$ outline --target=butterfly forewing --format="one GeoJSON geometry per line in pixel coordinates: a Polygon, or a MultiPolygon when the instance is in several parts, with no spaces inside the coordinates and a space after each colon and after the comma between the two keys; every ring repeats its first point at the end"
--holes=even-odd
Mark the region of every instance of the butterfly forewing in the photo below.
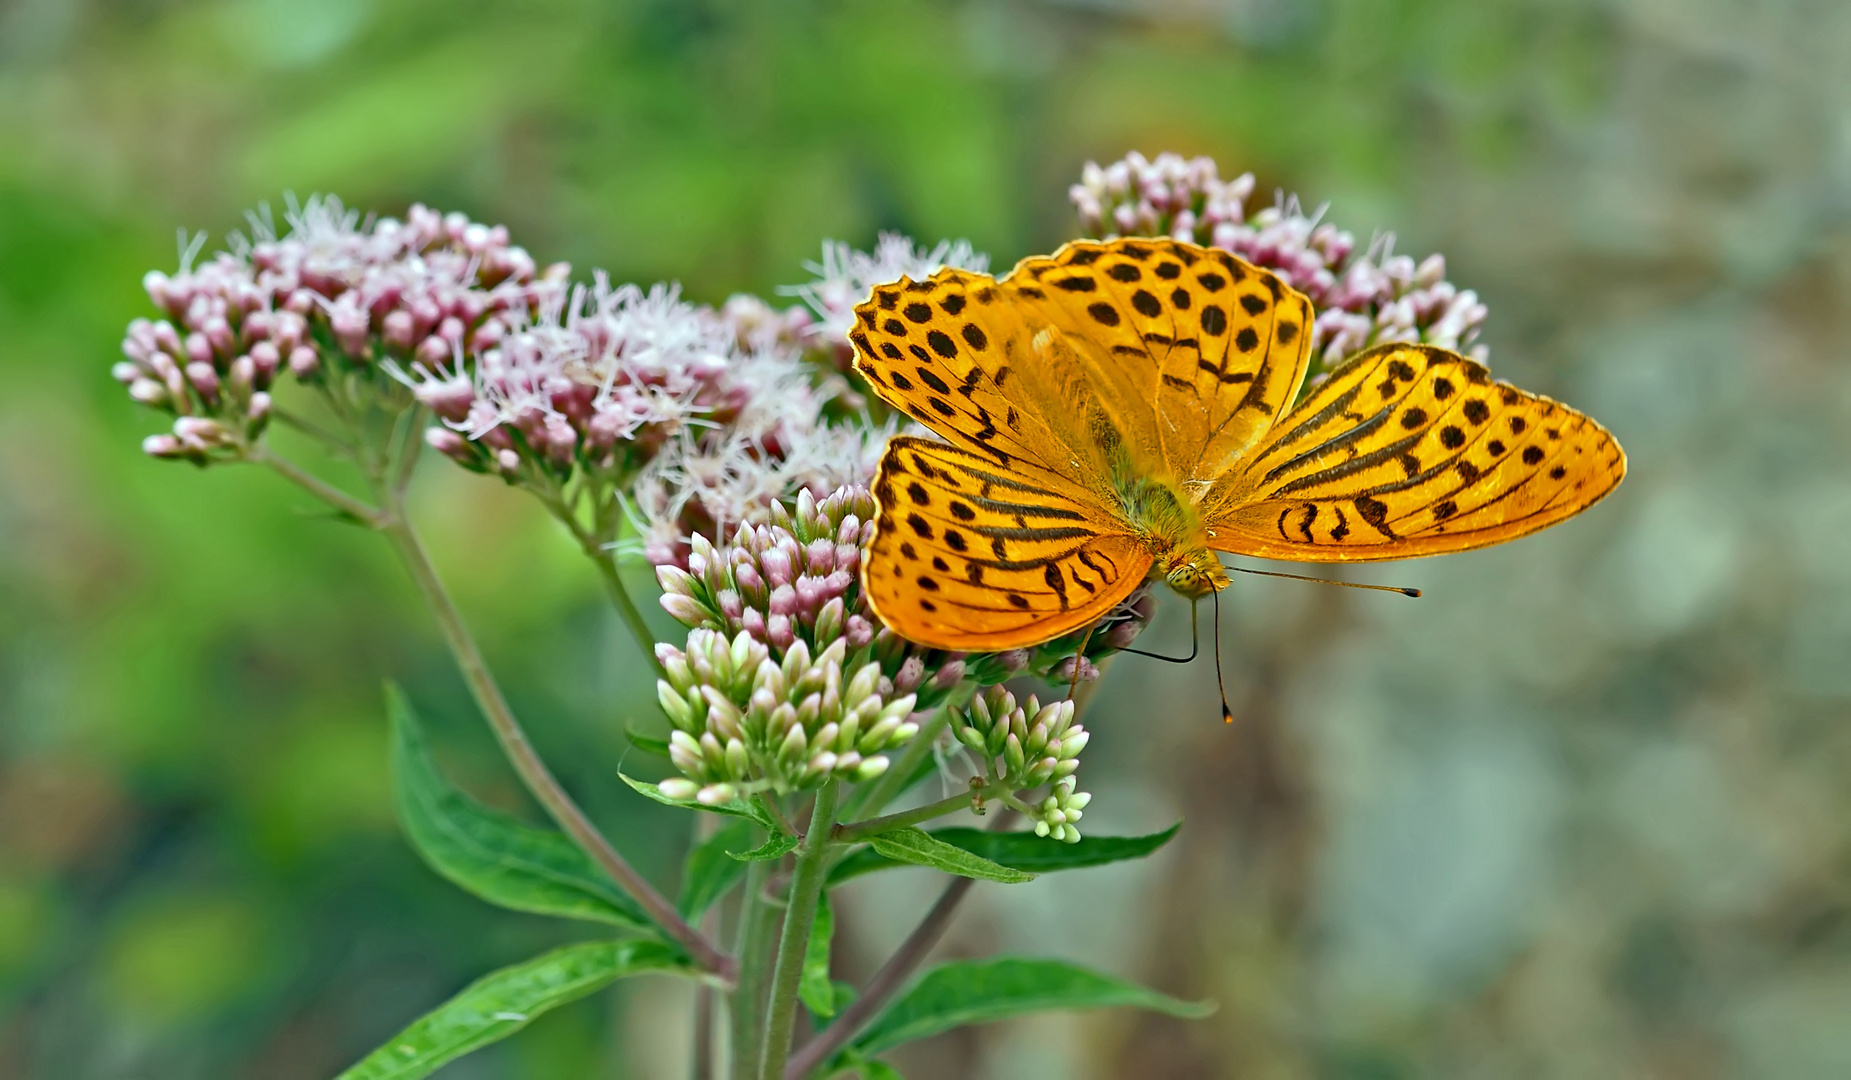
{"type": "Polygon", "coordinates": [[[1605,496],[1625,474],[1624,454],[1606,430],[1582,413],[1491,379],[1483,366],[1445,350],[1419,345],[1390,345],[1365,353],[1338,370],[1254,448],[1239,470],[1216,483],[1202,503],[1211,547],[1240,554],[1297,561],[1340,561],[1408,558],[1471,549],[1524,535],[1574,515],[1605,496]]]}
{"type": "Polygon", "coordinates": [[[1025,461],[1078,484],[1102,471],[1097,449],[1078,416],[1087,389],[1084,371],[1062,369],[1035,355],[1017,301],[988,276],[947,268],[923,282],[904,281],[875,288],[870,299],[857,308],[857,325],[849,335],[856,348],[855,366],[882,399],[957,445],[987,457],[994,467],[1007,468],[1012,461],[1025,461]]]}
{"type": "Polygon", "coordinates": [[[1023,461],[1002,468],[986,454],[902,435],[889,442],[874,487],[878,505],[874,538],[864,566],[864,588],[880,619],[905,638],[935,647],[958,650],[1000,650],[1036,643],[1097,621],[1145,579],[1152,557],[1109,518],[1090,508],[1069,482],[1023,461]]]}
{"type": "Polygon", "coordinates": [[[1224,252],[1169,240],[1123,239],[1107,242],[1074,241],[1050,257],[1024,260],[1003,283],[1019,294],[1030,327],[1046,322],[1065,331],[1096,385],[1095,407],[1110,415],[1141,472],[1185,481],[1210,481],[1258,439],[1295,397],[1308,361],[1312,310],[1308,300],[1271,274],[1224,252]]]}

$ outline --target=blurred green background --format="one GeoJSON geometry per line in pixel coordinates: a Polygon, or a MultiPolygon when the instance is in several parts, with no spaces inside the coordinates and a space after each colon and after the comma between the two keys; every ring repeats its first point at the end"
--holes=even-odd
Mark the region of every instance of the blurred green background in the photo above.
{"type": "MultiPolygon", "coordinates": [[[[388,214],[415,200],[508,224],[535,256],[640,281],[679,279],[697,300],[798,282],[826,236],[868,246],[880,228],[972,240],[1001,267],[1073,235],[1065,191],[1085,160],[1175,148],[1302,194],[1360,237],[1393,228],[1404,252],[1447,254],[1453,280],[1485,297],[1494,370],[1603,419],[1631,453],[1632,477],[1586,518],[1502,549],[1373,570],[1367,579],[1425,587],[1419,602],[1269,581],[1236,582],[1225,655],[1240,727],[1217,722],[1211,670],[1119,660],[1089,718],[1093,832],[1147,831],[1186,818],[1181,839],[1153,861],[977,890],[944,950],[1057,952],[1223,1005],[1198,1024],[1121,1013],[1016,1022],[940,1038],[897,1059],[914,1078],[1848,1077],[1851,1069],[1851,22],[1838,0],[1315,0],[640,2],[0,0],[0,1078],[327,1077],[476,975],[582,931],[489,908],[429,873],[394,832],[386,783],[380,680],[399,678],[430,716],[448,767],[491,801],[523,806],[425,616],[383,543],[327,520],[267,475],[149,461],[135,447],[156,425],[106,375],[147,268],[172,269],[176,225],[224,233],[255,202],[323,190],[388,214]]],[[[435,460],[420,478],[419,511],[468,614],[543,750],[623,848],[650,870],[672,875],[687,825],[615,783],[627,720],[651,715],[653,694],[589,570],[533,504],[435,460]]],[[[642,981],[562,1010],[442,1074],[460,1078],[683,1076],[685,989],[642,981]]],[[[842,975],[865,976],[923,907],[930,882],[910,871],[864,879],[845,903],[842,975]]],[[[1173,604],[1146,641],[1181,647],[1187,620],[1173,604]]]]}

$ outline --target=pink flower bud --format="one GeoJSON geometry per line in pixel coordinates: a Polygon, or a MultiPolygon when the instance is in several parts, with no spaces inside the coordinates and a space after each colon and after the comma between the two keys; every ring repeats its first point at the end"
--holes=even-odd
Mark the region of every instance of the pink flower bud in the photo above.
{"type": "Polygon", "coordinates": [[[183,346],[179,336],[173,325],[164,319],[155,323],[153,327],[153,338],[158,348],[172,356],[179,356],[183,351],[183,346]]]}
{"type": "Polygon", "coordinates": [[[159,271],[149,271],[142,279],[143,286],[152,303],[156,306],[165,309],[169,307],[169,295],[168,288],[171,282],[169,276],[159,271]]]}
{"type": "Polygon", "coordinates": [[[834,569],[836,546],[829,540],[820,538],[810,543],[805,552],[805,560],[808,571],[812,574],[820,576],[826,575],[834,569]]]}
{"type": "Polygon", "coordinates": [[[387,344],[394,349],[402,352],[411,350],[414,340],[414,324],[411,314],[403,310],[393,310],[382,321],[382,337],[387,344]]]}
{"type": "Polygon", "coordinates": [[[235,347],[235,339],[229,324],[226,319],[220,316],[216,316],[206,321],[203,331],[213,350],[220,355],[229,355],[235,347]]]}
{"type": "Polygon", "coordinates": [[[778,586],[772,590],[766,609],[770,615],[787,618],[797,610],[799,605],[798,593],[792,586],[786,584],[778,586]]]}
{"type": "Polygon", "coordinates": [[[786,615],[774,614],[767,619],[766,630],[766,640],[775,649],[781,651],[788,650],[796,640],[790,618],[786,615]]]}
{"type": "Polygon", "coordinates": [[[194,332],[187,335],[184,344],[185,355],[191,363],[210,365],[213,359],[213,348],[204,333],[194,332]]]}
{"type": "Polygon", "coordinates": [[[162,382],[145,378],[138,378],[129,386],[129,393],[132,399],[145,406],[158,407],[165,405],[170,397],[167,388],[162,382]]]}
{"type": "Polygon", "coordinates": [[[760,563],[764,569],[766,581],[775,588],[788,586],[793,576],[793,565],[789,553],[780,547],[775,547],[762,553],[760,563]]]}
{"type": "Polygon", "coordinates": [[[436,367],[452,357],[454,350],[453,344],[436,334],[424,338],[418,345],[416,359],[428,367],[436,367]]]}
{"type": "Polygon", "coordinates": [[[307,378],[313,376],[320,366],[319,355],[315,349],[307,345],[299,345],[290,352],[288,361],[291,372],[299,378],[307,378]]]}
{"type": "Polygon", "coordinates": [[[142,449],[145,454],[159,458],[173,458],[181,456],[186,452],[180,440],[171,434],[155,434],[145,438],[142,443],[142,449]]]}
{"type": "Polygon", "coordinates": [[[266,423],[272,408],[272,399],[270,393],[260,391],[252,394],[247,412],[251,423],[256,426],[260,426],[266,423]]]}
{"type": "Polygon", "coordinates": [[[186,365],[185,372],[188,381],[199,394],[209,403],[216,402],[220,388],[219,375],[209,363],[193,362],[186,365]]]}
{"type": "Polygon", "coordinates": [[[519,454],[511,449],[503,449],[496,452],[496,461],[501,471],[511,476],[518,472],[521,461],[519,454]]]}
{"type": "Polygon", "coordinates": [[[260,341],[252,346],[248,356],[254,366],[253,384],[261,389],[270,385],[280,364],[280,355],[276,346],[268,341],[260,341]]]}
{"type": "Polygon", "coordinates": [[[237,357],[229,366],[226,378],[236,394],[242,395],[251,391],[255,384],[256,364],[249,355],[237,357]]]}
{"type": "Polygon", "coordinates": [[[426,430],[424,437],[427,445],[455,460],[467,463],[473,459],[468,440],[457,432],[445,427],[431,427],[426,430]]]}

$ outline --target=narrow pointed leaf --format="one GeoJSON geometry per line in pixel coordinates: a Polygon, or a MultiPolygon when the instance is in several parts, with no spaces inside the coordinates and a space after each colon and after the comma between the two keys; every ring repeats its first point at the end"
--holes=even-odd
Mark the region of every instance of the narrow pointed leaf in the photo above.
{"type": "Polygon", "coordinates": [[[752,838],[752,822],[742,819],[727,822],[712,836],[698,845],[689,853],[685,866],[677,908],[685,918],[695,921],[743,878],[746,866],[731,855],[731,849],[748,845],[752,838]]]}
{"type": "Polygon", "coordinates": [[[869,846],[881,855],[897,862],[930,867],[961,876],[1007,883],[1019,883],[1032,880],[1036,875],[1007,867],[935,838],[919,829],[908,827],[877,835],[869,839],[869,846]]]}
{"type": "Polygon", "coordinates": [[[656,929],[639,907],[597,868],[587,855],[563,833],[529,826],[480,804],[450,784],[436,766],[415,713],[398,687],[387,687],[393,746],[392,762],[397,810],[403,828],[422,858],[442,876],[488,902],[514,910],[595,921],[654,935],[656,929]]]}
{"type": "Polygon", "coordinates": [[[738,800],[716,806],[710,806],[693,799],[676,799],[663,794],[654,783],[639,781],[619,773],[619,779],[644,796],[662,804],[678,807],[750,819],[768,828],[773,828],[772,823],[762,810],[748,800],[738,800]]]}
{"type": "Polygon", "coordinates": [[[669,757],[669,742],[666,738],[658,737],[634,728],[627,728],[625,734],[630,744],[639,750],[665,759],[669,757]]]}
{"type": "MultiPolygon", "coordinates": [[[[1026,832],[998,833],[963,827],[943,828],[927,834],[931,837],[1011,869],[1034,873],[1083,868],[1144,857],[1164,846],[1180,829],[1180,822],[1166,830],[1138,837],[1084,837],[1072,845],[1026,832]]],[[[869,846],[846,857],[832,869],[829,882],[833,886],[863,874],[904,865],[869,846]]]]}
{"type": "Polygon", "coordinates": [[[1213,1003],[1183,1001],[1121,979],[1058,960],[1007,958],[994,960],[945,964],[931,971],[901,997],[894,1001],[852,1045],[859,1056],[872,1057],[902,1044],[970,1024],[991,1022],[1037,1012],[1130,1006],[1186,1018],[1199,1018],[1213,1012],[1213,1003]]]}
{"type": "Polygon", "coordinates": [[[728,855],[733,859],[742,862],[776,860],[794,849],[801,843],[801,838],[793,835],[774,831],[768,840],[763,844],[750,850],[737,852],[729,851],[728,855]]]}
{"type": "Polygon", "coordinates": [[[488,975],[410,1025],[384,1045],[340,1075],[339,1080],[416,1080],[429,1075],[447,1062],[518,1031],[538,1015],[593,992],[622,977],[647,972],[695,973],[689,962],[673,949],[655,942],[632,940],[616,942],[588,942],[564,947],[488,975]]]}
{"type": "Polygon", "coordinates": [[[813,1017],[826,1018],[835,1016],[836,994],[829,972],[831,940],[833,936],[833,913],[826,891],[819,895],[816,917],[811,936],[806,952],[799,989],[800,998],[813,1017]]]}

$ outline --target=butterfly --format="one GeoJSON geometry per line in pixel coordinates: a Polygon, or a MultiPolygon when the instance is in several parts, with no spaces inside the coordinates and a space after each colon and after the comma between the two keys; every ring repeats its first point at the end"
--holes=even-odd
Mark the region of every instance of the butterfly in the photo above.
{"type": "Polygon", "coordinates": [[[1224,252],[1177,241],[1130,238],[1107,242],[1075,241],[1050,256],[1026,258],[1002,279],[955,268],[878,287],[855,311],[855,367],[881,399],[943,438],[893,437],[883,453],[873,488],[878,508],[862,572],[864,591],[880,619],[905,639],[953,651],[995,651],[1036,645],[1098,621],[1147,579],[1160,579],[1187,598],[1203,597],[1230,582],[1215,552],[1308,563],[1401,559],[1474,549],[1522,536],[1577,515],[1613,490],[1625,473],[1625,456],[1613,436],[1587,415],[1491,378],[1484,365],[1443,349],[1417,344],[1386,344],[1348,359],[1292,409],[1306,378],[1313,335],[1313,305],[1274,274],[1224,252]]]}

